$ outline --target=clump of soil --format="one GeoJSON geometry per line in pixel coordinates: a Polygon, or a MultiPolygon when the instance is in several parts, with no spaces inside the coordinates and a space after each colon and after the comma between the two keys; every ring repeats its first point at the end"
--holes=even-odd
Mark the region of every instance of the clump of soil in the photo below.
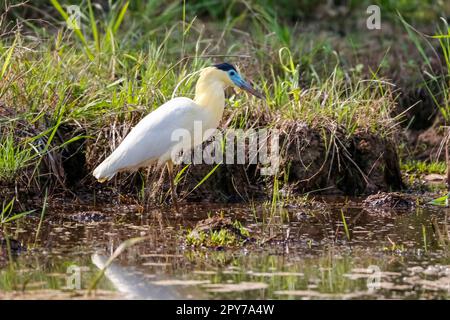
{"type": "Polygon", "coordinates": [[[215,216],[202,220],[200,220],[196,225],[193,231],[198,232],[215,231],[219,231],[225,229],[226,229],[234,233],[239,234],[240,232],[233,224],[233,223],[230,218],[227,218],[219,216],[215,216]]]}
{"type": "Polygon", "coordinates": [[[415,143],[416,147],[417,159],[430,159],[445,160],[445,149],[442,144],[445,138],[447,132],[443,127],[444,123],[441,117],[437,117],[433,125],[426,129],[417,133],[417,137],[415,143]]]}
{"type": "MultiPolygon", "coordinates": [[[[326,128],[314,128],[303,123],[294,122],[284,124],[280,136],[281,157],[280,166],[276,178],[287,177],[287,181],[294,193],[301,193],[320,190],[325,194],[350,195],[370,194],[381,191],[400,190],[403,186],[396,146],[393,138],[382,137],[374,133],[363,131],[356,131],[352,137],[346,137],[344,131],[337,130],[332,133],[326,128]],[[329,140],[333,138],[333,144],[329,146],[329,140]]],[[[256,164],[248,165],[233,165],[220,165],[209,178],[199,187],[186,198],[192,201],[225,201],[230,202],[262,198],[272,195],[274,180],[274,176],[262,176],[260,172],[261,166],[256,164]]],[[[215,165],[191,165],[182,184],[181,188],[185,190],[193,190],[198,183],[214,169],[215,165]]]]}
{"type": "Polygon", "coordinates": [[[403,185],[399,166],[399,162],[394,141],[389,138],[384,138],[376,134],[365,131],[356,131],[352,137],[347,138],[343,131],[338,130],[326,136],[321,133],[321,129],[316,129],[301,125],[295,136],[296,141],[290,144],[287,155],[287,159],[291,167],[292,176],[289,180],[297,183],[302,192],[320,189],[326,189],[326,193],[344,194],[348,195],[369,194],[379,191],[396,190],[401,189],[403,185]],[[333,139],[331,148],[327,149],[327,142],[333,139]]]}
{"type": "Polygon", "coordinates": [[[375,208],[404,210],[408,210],[413,209],[419,204],[417,198],[410,195],[397,192],[392,192],[388,193],[384,192],[381,192],[376,194],[368,196],[363,202],[363,206],[370,208],[375,208]]]}

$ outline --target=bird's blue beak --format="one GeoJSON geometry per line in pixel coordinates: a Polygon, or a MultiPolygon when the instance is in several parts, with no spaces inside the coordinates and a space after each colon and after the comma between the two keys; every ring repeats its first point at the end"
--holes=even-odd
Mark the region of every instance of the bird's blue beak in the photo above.
{"type": "Polygon", "coordinates": [[[235,85],[244,90],[261,99],[265,99],[265,96],[261,93],[256,90],[247,82],[243,79],[242,79],[240,75],[236,73],[231,79],[235,85]]]}

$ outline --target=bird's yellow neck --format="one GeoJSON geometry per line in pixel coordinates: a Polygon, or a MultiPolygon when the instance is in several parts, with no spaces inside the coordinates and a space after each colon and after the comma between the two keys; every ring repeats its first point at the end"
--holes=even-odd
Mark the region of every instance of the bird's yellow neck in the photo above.
{"type": "Polygon", "coordinates": [[[225,95],[224,93],[225,85],[222,79],[218,77],[214,69],[210,68],[206,68],[201,74],[197,82],[194,101],[200,106],[209,109],[213,117],[221,119],[225,105],[225,95]]]}

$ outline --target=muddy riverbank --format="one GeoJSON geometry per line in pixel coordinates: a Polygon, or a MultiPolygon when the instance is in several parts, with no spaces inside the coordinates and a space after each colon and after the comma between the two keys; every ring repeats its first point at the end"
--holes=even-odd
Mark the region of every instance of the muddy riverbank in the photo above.
{"type": "MultiPolygon", "coordinates": [[[[245,140],[245,164],[180,164],[176,169],[183,172],[177,183],[178,194],[187,202],[247,202],[253,200],[270,199],[274,193],[274,186],[293,197],[309,192],[352,196],[372,194],[381,191],[401,190],[404,186],[400,170],[396,143],[393,137],[383,137],[375,133],[359,130],[348,137],[342,129],[330,127],[311,127],[302,122],[291,121],[284,124],[278,128],[279,132],[279,169],[271,175],[262,175],[265,166],[259,163],[249,164],[249,139],[245,140]]],[[[96,182],[91,173],[96,164],[101,160],[98,148],[101,141],[90,141],[81,139],[68,145],[58,152],[54,152],[45,156],[39,167],[40,178],[36,181],[32,171],[24,171],[22,177],[9,184],[3,183],[1,194],[5,199],[14,195],[25,203],[34,195],[42,196],[46,185],[51,195],[55,190],[71,198],[90,196],[107,199],[112,195],[130,197],[147,204],[164,202],[169,186],[167,174],[152,167],[141,170],[137,173],[121,173],[111,181],[103,184],[96,182]]],[[[212,142],[207,142],[203,144],[204,151],[212,142]]],[[[64,144],[64,138],[57,143],[64,144]]],[[[270,145],[268,140],[268,152],[270,152],[270,145]]]]}

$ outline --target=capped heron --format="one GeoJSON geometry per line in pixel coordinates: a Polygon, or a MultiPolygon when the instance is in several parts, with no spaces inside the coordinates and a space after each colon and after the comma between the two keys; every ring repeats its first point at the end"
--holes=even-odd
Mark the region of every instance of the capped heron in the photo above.
{"type": "MultiPolygon", "coordinates": [[[[178,129],[186,129],[192,134],[194,130],[194,122],[201,121],[203,133],[209,129],[216,129],[222,117],[225,105],[225,98],[224,89],[230,86],[236,86],[250,93],[259,98],[263,98],[262,94],[257,91],[241,77],[235,67],[228,63],[221,63],[202,69],[196,85],[195,96],[194,100],[184,97],[177,97],[167,102],[143,118],[128,134],[116,149],[93,171],[93,175],[101,182],[109,180],[118,172],[127,171],[134,171],[142,167],[157,163],[157,168],[166,165],[169,175],[173,203],[177,211],[179,211],[174,183],[173,168],[173,156],[176,152],[175,148],[179,148],[179,143],[172,140],[172,133],[178,129]]],[[[192,148],[196,146],[192,140],[189,147],[192,148]]],[[[202,136],[203,142],[206,138],[202,136]]]]}

